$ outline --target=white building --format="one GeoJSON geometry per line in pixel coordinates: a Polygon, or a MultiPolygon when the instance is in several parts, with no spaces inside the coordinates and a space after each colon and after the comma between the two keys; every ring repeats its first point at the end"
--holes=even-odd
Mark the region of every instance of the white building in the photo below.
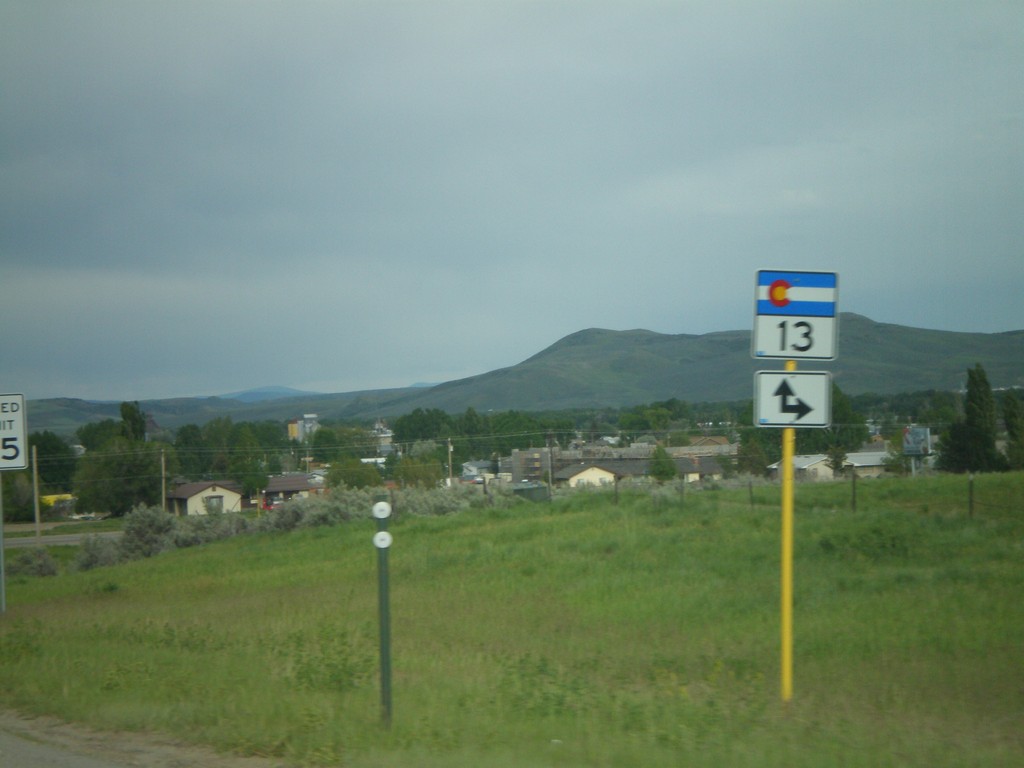
{"type": "MultiPolygon", "coordinates": [[[[832,480],[837,477],[828,463],[829,457],[824,454],[815,454],[811,455],[794,455],[794,478],[799,481],[823,481],[832,480]]],[[[885,473],[885,461],[888,455],[887,451],[866,451],[847,454],[843,466],[844,473],[854,472],[858,477],[878,477],[885,473]]],[[[778,477],[781,461],[771,464],[768,468],[774,477],[778,477]]]]}

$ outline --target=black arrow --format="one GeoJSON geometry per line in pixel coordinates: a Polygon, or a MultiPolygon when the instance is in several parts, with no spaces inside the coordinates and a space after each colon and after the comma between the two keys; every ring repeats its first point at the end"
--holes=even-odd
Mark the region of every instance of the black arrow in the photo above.
{"type": "Polygon", "coordinates": [[[784,379],[773,395],[781,398],[781,413],[795,413],[797,422],[813,410],[812,408],[799,398],[797,398],[795,403],[790,403],[790,398],[794,397],[794,393],[789,385],[788,381],[784,379]]]}

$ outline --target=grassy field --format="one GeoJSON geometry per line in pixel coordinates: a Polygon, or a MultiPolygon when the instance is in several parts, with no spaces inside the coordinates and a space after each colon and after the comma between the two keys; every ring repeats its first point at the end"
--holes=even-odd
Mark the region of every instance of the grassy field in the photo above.
{"type": "Polygon", "coordinates": [[[777,489],[641,494],[581,494],[551,503],[427,518],[397,516],[390,560],[395,715],[390,729],[382,726],[377,671],[377,560],[370,519],[286,534],[258,534],[109,568],[8,582],[8,612],[0,621],[0,702],[23,712],[50,714],[103,729],[157,731],[240,754],[269,755],[294,765],[536,768],[540,766],[1019,766],[1024,762],[1024,474],[976,477],[972,517],[964,476],[858,482],[855,514],[849,484],[798,485],[796,507],[794,700],[786,707],[779,700],[779,506],[777,489]]]}

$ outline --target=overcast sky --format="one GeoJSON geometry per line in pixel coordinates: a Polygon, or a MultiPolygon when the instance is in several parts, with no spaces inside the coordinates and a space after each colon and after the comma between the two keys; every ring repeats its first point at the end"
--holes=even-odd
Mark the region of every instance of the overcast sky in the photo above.
{"type": "Polygon", "coordinates": [[[63,396],[114,400],[213,395],[272,384],[332,393],[451,380],[516,364],[569,334],[588,327],[694,334],[752,328],[755,270],[765,267],[839,272],[839,308],[883,322],[947,330],[998,332],[1024,327],[1024,3],[979,1],[681,2],[400,2],[117,2],[0,0],[0,390],[38,398],[63,396]]]}

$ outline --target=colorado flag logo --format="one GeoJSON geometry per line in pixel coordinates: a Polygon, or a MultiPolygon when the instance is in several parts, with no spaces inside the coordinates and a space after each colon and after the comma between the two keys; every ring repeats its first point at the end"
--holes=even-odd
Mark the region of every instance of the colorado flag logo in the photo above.
{"type": "Polygon", "coordinates": [[[756,315],[769,315],[819,317],[834,317],[836,313],[836,296],[837,288],[836,273],[773,271],[762,270],[758,272],[756,304],[756,315]]]}

